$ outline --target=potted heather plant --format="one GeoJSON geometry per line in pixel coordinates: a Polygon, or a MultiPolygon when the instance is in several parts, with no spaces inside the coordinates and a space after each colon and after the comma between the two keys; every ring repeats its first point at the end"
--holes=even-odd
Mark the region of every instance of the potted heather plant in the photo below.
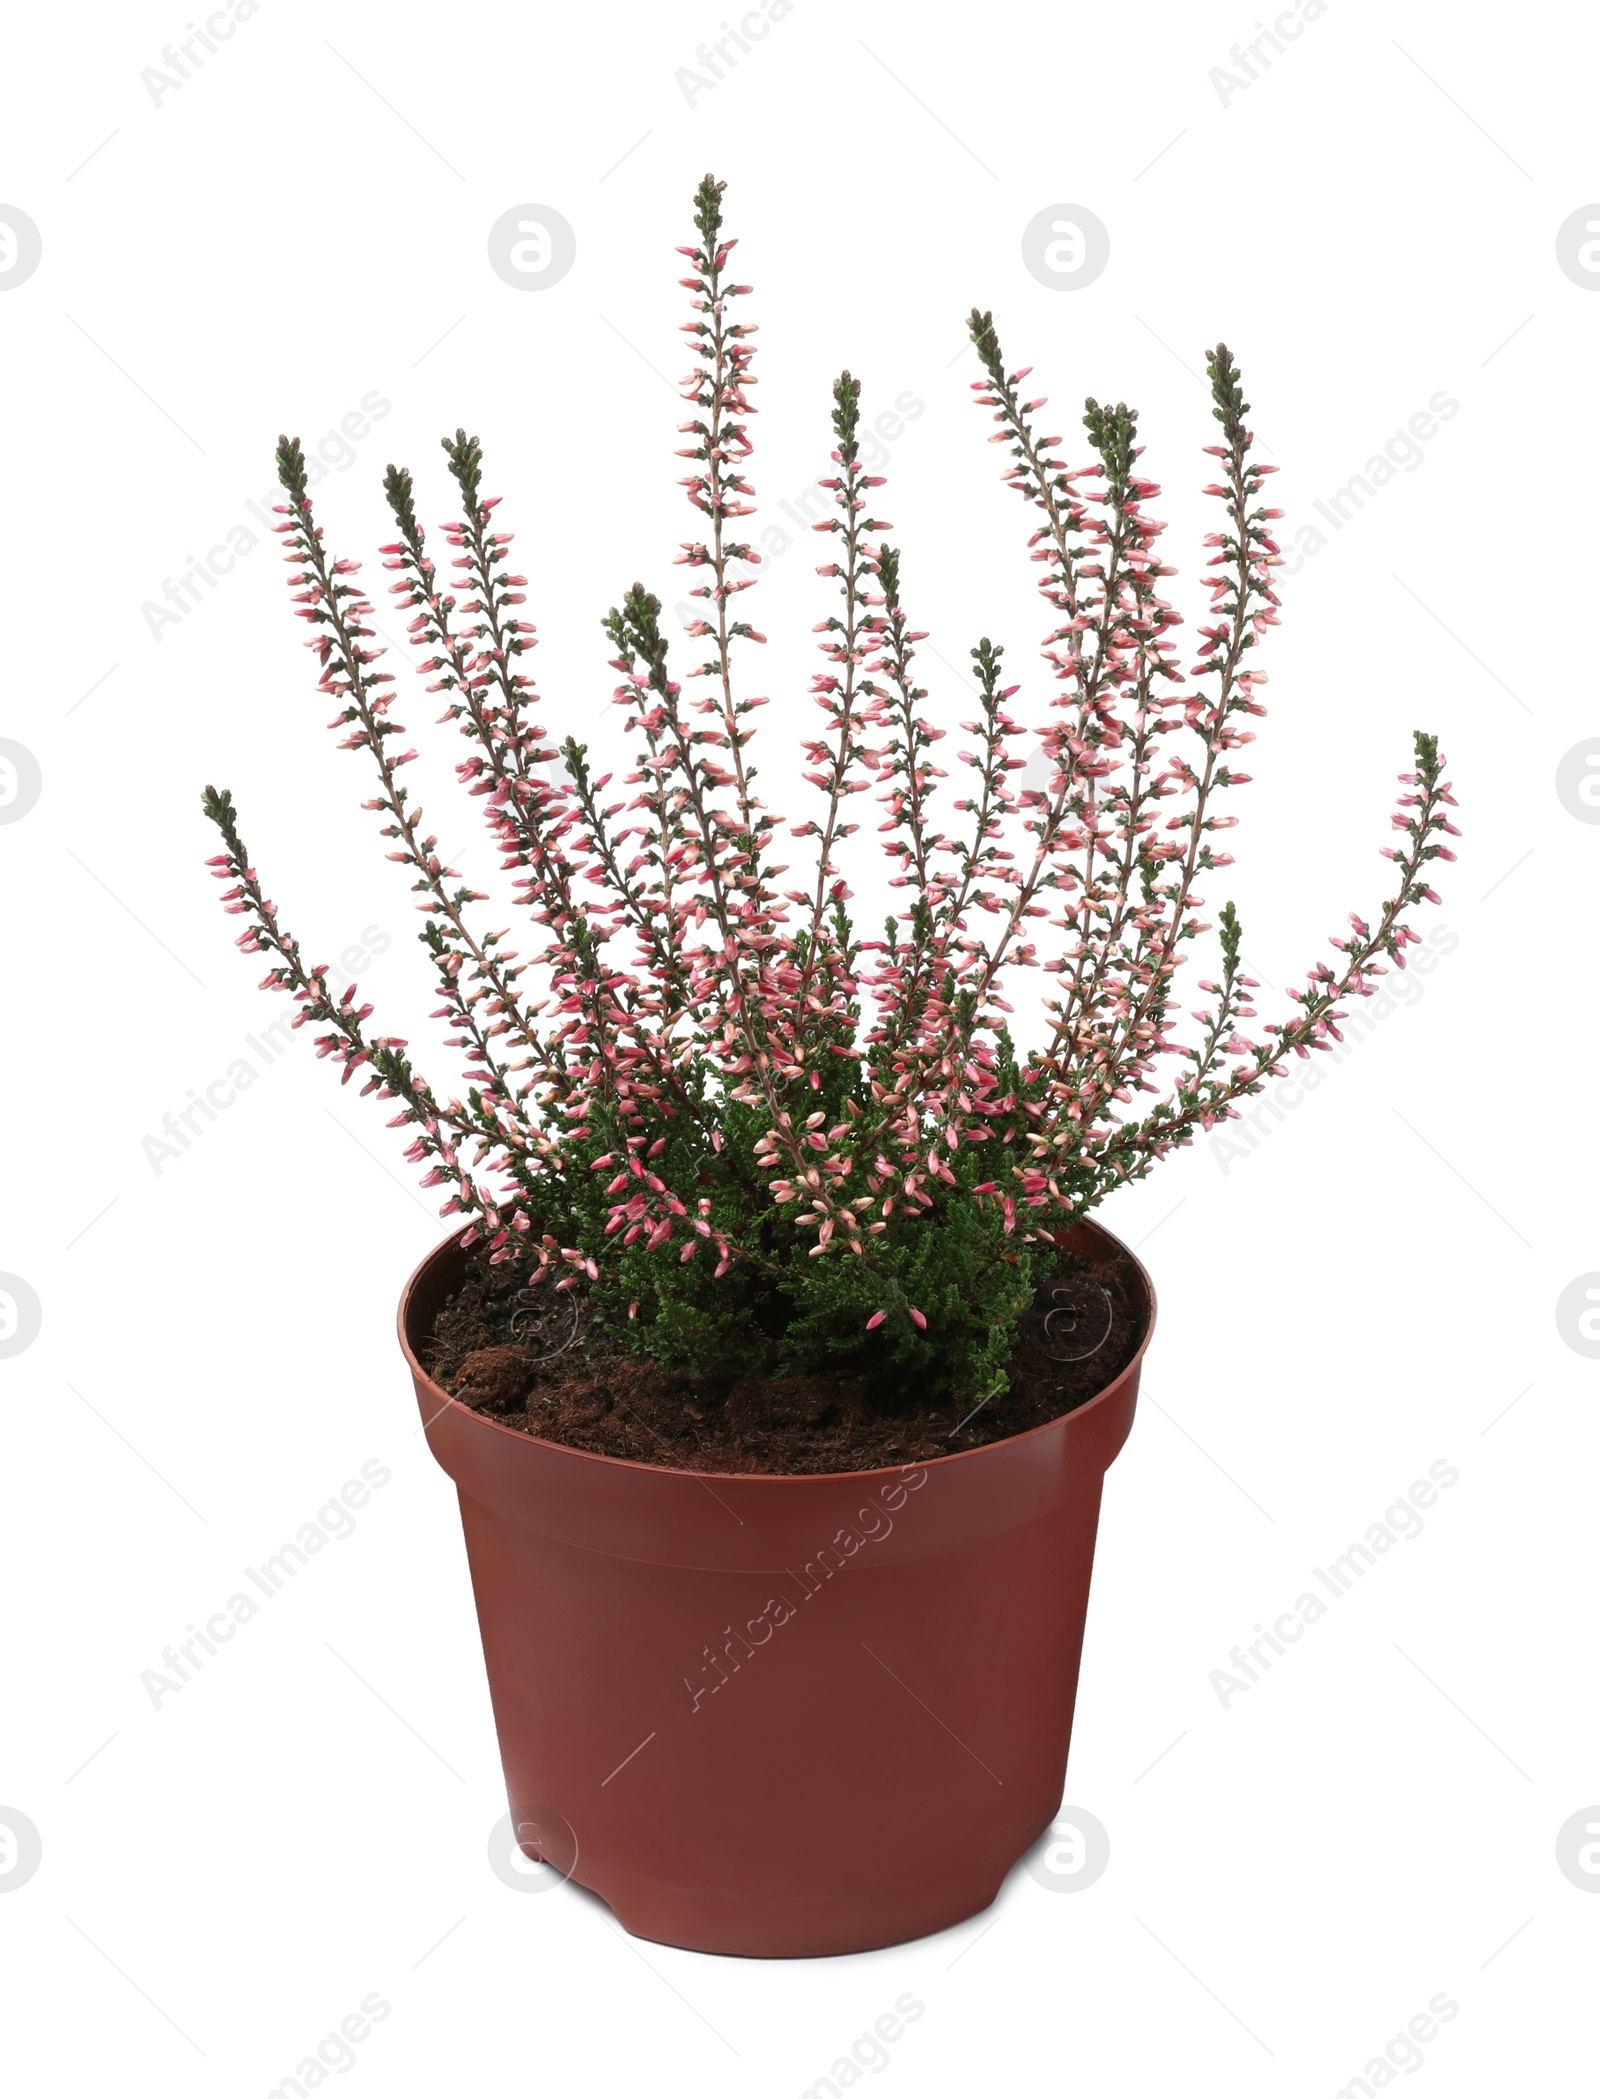
{"type": "Polygon", "coordinates": [[[803,748],[815,804],[788,830],[758,794],[744,663],[766,640],[749,622],[753,336],[711,177],[695,194],[682,450],[696,536],[682,547],[698,610],[680,683],[654,595],[636,583],[603,620],[637,759],[620,780],[536,723],[526,593],[467,434],[443,442],[456,499],[440,569],[403,469],[385,477],[396,533],[382,555],[424,674],[467,743],[457,773],[481,806],[533,950],[479,924],[485,897],[448,866],[402,775],[411,759],[356,564],[326,549],[297,441],[280,441],[281,535],[343,746],[367,754],[390,858],[410,871],[443,1020],[469,1068],[462,1094],[439,1095],[364,1002],[309,964],[262,889],[226,791],[205,789],[227,907],[325,1057],[385,1102],[453,1226],[405,1287],[399,1330],[433,1451],[457,1483],[514,1823],[521,1845],[602,1894],[630,1931],[692,1948],[767,1955],[851,1951],[937,1929],[982,1908],[1060,1804],[1103,1474],[1127,1435],[1155,1306],[1147,1276],[1091,1211],[1337,1033],[1343,1004],[1404,963],[1452,803],[1434,738],[1420,733],[1394,816],[1394,893],[1370,922],[1354,916],[1279,1019],[1258,1027],[1231,903],[1208,926],[1198,888],[1231,863],[1217,839],[1263,697],[1256,648],[1277,617],[1277,546],[1238,372],[1225,345],[1208,354],[1217,504],[1198,662],[1183,664],[1133,410],[1088,402],[1086,464],[1045,434],[986,312],[970,316],[978,398],[1006,451],[1050,616],[1048,697],[1024,720],[995,642],[971,650],[976,703],[950,792],[901,573],[858,442],[859,382],[835,382],[822,576],[834,586],[803,748]],[[875,807],[864,858],[885,854],[896,908],[873,939],[852,920],[845,851],[875,807]],[[1179,967],[1214,935],[1193,1038],[1179,1036],[1179,967]],[[1035,1015],[1014,1025],[1007,997],[1031,971],[1043,982],[1035,1015]],[[1043,743],[1044,785],[1019,784],[1029,734],[1043,743]]]}

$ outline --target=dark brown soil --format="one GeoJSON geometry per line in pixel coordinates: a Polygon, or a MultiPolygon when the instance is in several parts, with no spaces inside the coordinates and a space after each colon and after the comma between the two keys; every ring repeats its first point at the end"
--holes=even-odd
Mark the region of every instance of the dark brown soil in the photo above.
{"type": "Polygon", "coordinates": [[[475,1261],[421,1347],[422,1363],[443,1388],[495,1421],[585,1451],[694,1470],[801,1474],[868,1469],[923,1461],[1039,1427],[1095,1396],[1128,1364],[1144,1336],[1145,1316],[1133,1266],[1109,1254],[1064,1257],[1021,1322],[1007,1391],[972,1411],[949,1400],[929,1403],[925,1391],[840,1376],[716,1379],[666,1374],[590,1323],[576,1295],[525,1292],[502,1272],[475,1261]]]}

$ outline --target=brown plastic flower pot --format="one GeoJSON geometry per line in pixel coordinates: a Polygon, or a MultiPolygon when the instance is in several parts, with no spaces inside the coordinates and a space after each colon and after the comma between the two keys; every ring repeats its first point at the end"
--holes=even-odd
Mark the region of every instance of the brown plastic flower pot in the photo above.
{"type": "MultiPolygon", "coordinates": [[[[815,1956],[871,1949],[946,1928],[988,1906],[1011,1866],[1051,1823],[1062,1798],[1103,1477],[1128,1434],[1156,1307],[1148,1276],[1136,1263],[1145,1334],[1133,1362],[1093,1399],[1044,1427],[913,1467],[807,1476],[700,1473],[587,1454],[497,1424],[451,1398],[423,1371],[416,1352],[466,1259],[452,1239],[421,1263],[400,1301],[400,1336],[434,1455],[456,1483],[512,1817],[523,1848],[600,1895],[631,1934],[689,1949],[749,1956],[815,1956]]],[[[1110,1235],[1086,1223],[1065,1244],[1119,1248],[1110,1235]]]]}

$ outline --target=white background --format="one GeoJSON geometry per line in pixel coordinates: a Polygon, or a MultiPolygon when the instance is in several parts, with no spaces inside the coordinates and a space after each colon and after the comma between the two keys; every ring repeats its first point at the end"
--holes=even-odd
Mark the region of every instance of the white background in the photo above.
{"type": "MultiPolygon", "coordinates": [[[[4,294],[4,736],[38,758],[43,796],[0,834],[8,1012],[2,1269],[38,1293],[40,1336],[3,1364],[4,1803],[42,1831],[42,1868],[0,1901],[7,2079],[31,2093],[268,2093],[371,1991],[393,2007],[341,2075],[379,2092],[800,2095],[907,1989],[927,2008],[864,2083],[918,2093],[1336,2093],[1439,1991],[1460,2006],[1409,2073],[1440,2094],[1579,2090],[1600,1902],[1557,1870],[1556,1830],[1600,1795],[1594,1680],[1596,1366],[1557,1332],[1557,1296],[1600,1264],[1594,1209],[1595,829],[1556,796],[1558,760],[1599,731],[1591,634],[1599,296],[1557,268],[1557,227],[1600,195],[1592,100],[1600,33],[1575,10],[1329,4],[1244,87],[1213,78],[1257,18],[1244,4],[950,11],[803,0],[692,105],[677,75],[722,20],[714,5],[445,9],[269,1],[159,102],[143,79],[186,18],[150,4],[21,13],[10,24],[0,199],[42,229],[42,264],[4,294]],[[383,864],[359,760],[336,753],[259,523],[280,428],[315,442],[371,392],[390,409],[317,492],[332,544],[371,557],[387,459],[414,466],[429,520],[447,516],[439,434],[480,431],[532,591],[548,722],[609,737],[600,615],[635,575],[675,597],[678,259],[691,187],[707,166],[724,175],[762,352],[754,479],[768,517],[824,468],[828,380],[848,362],[874,414],[907,389],[926,406],[894,445],[883,506],[905,551],[906,589],[952,666],[988,631],[1042,695],[1025,522],[970,402],[963,315],[978,300],[1072,428],[1086,392],[1138,403],[1191,619],[1210,424],[1201,358],[1220,336],[1238,353],[1291,537],[1440,391],[1459,409],[1328,543],[1293,563],[1231,889],[1258,975],[1295,984],[1349,911],[1386,896],[1387,809],[1417,725],[1441,733],[1466,833],[1437,915],[1458,940],[1423,987],[1238,1159],[1200,1144],[1105,1213],[1153,1267],[1163,1306],[1136,1433],[1109,1478],[1067,1797],[1110,1831],[1111,1865],[1094,1887],[1053,1894],[1019,1866],[992,1912],[940,1937],[874,1955],[801,1964],[724,1961],[634,1943],[576,1890],[519,1895],[490,1874],[485,1839],[505,1806],[453,1493],[425,1450],[391,1328],[400,1281],[440,1232],[378,1112],[293,1046],[157,1172],[144,1144],[277,1018],[205,879],[201,783],[230,783],[268,888],[317,960],[385,935],[363,987],[421,1049],[428,1001],[404,876],[383,864]],[[369,1459],[394,1475],[343,1538],[158,1711],[140,1676],[369,1459]],[[1460,1480],[1287,1657],[1225,1710],[1208,1679],[1440,1458],[1460,1480]],[[577,263],[558,286],[513,289],[487,266],[488,226],[520,203],[553,207],[576,229],[577,263]],[[1022,266],[1021,228],[1053,204],[1087,207],[1110,229],[1110,265],[1092,286],[1044,286],[1022,266]],[[153,635],[145,605],[241,522],[258,542],[200,606],[153,635]]],[[[803,544],[762,585],[769,781],[789,765],[825,601],[803,544]]],[[[451,849],[472,838],[440,731],[418,769],[451,849]]],[[[965,712],[959,677],[926,658],[946,719],[965,712]]]]}

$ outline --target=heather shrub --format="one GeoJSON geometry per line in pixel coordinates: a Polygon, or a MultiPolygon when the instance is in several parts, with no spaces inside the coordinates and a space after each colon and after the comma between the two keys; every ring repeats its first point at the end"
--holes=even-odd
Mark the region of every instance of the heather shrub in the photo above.
{"type": "Polygon", "coordinates": [[[463,1241],[532,1286],[579,1293],[593,1319],[668,1369],[772,1374],[839,1368],[979,1400],[1003,1385],[1017,1317],[1057,1258],[1053,1235],[1223,1118],[1287,1065],[1336,1041],[1345,1000],[1369,996],[1417,938],[1408,921],[1454,828],[1435,739],[1420,732],[1393,819],[1393,893],[1370,921],[1353,915],[1278,1018],[1259,1024],[1231,903],[1208,923],[1202,894],[1232,861],[1220,841],[1267,682],[1257,652],[1277,617],[1278,546],[1237,369],[1225,345],[1208,352],[1217,528],[1205,537],[1207,606],[1186,666],[1133,409],[1089,400],[1077,462],[1003,355],[991,314],[971,314],[977,397],[1027,515],[1027,550],[1049,613],[1040,691],[1026,704],[989,638],[970,649],[976,704],[955,753],[919,679],[914,597],[859,448],[860,383],[847,371],[834,383],[820,574],[831,588],[803,743],[811,810],[788,823],[757,794],[749,668],[767,642],[746,616],[761,557],[750,542],[754,335],[722,222],[722,185],[706,177],[694,199],[681,451],[694,534],[680,549],[698,612],[685,649],[663,635],[659,598],[635,582],[602,620],[635,757],[626,773],[596,775],[584,744],[538,725],[527,596],[472,436],[443,440],[454,508],[435,551],[408,471],[386,473],[395,534],[381,555],[430,692],[465,740],[457,771],[499,850],[517,932],[486,928],[487,897],[440,860],[437,837],[403,780],[410,749],[357,564],[326,548],[298,441],[279,441],[280,537],[342,747],[365,755],[388,857],[410,872],[438,1008],[466,1068],[460,1093],[437,1094],[400,1039],[371,1030],[372,1007],[305,960],[252,867],[229,792],[206,788],[226,906],[325,1057],[385,1103],[463,1241]],[[886,854],[899,907],[871,937],[853,921],[847,862],[886,854]],[[1011,1002],[1035,986],[1044,1026],[1035,1047],[1015,1046],[1011,1002]],[[1178,979],[1197,949],[1213,958],[1186,1016],[1178,979]],[[1046,785],[1017,783],[1035,744],[1049,761],[1046,785]]]}

